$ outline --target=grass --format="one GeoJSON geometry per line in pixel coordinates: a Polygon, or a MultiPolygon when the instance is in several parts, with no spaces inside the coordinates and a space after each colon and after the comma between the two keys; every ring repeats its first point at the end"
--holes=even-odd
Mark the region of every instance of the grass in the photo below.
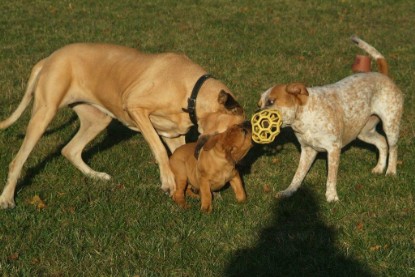
{"type": "MultiPolygon", "coordinates": [[[[376,153],[373,148],[358,142],[346,148],[342,155],[338,181],[339,203],[331,204],[325,202],[326,155],[320,155],[308,175],[301,189],[290,199],[276,200],[273,195],[288,185],[297,166],[299,155],[298,145],[291,131],[285,130],[272,145],[254,148],[241,167],[249,200],[244,206],[236,204],[231,189],[224,190],[214,201],[214,212],[210,215],[200,214],[198,201],[191,201],[192,209],[181,211],[160,189],[158,169],[142,137],[115,123],[89,146],[84,157],[93,168],[113,175],[112,181],[102,182],[86,178],[60,155],[60,150],[76,132],[78,124],[70,110],[62,110],[30,157],[20,180],[15,209],[0,211],[0,275],[11,276],[326,276],[415,276],[414,174],[415,160],[414,136],[415,44],[413,29],[415,22],[415,4],[410,0],[342,1],[160,1],[66,1],[1,1],[0,30],[0,118],[5,118],[19,104],[31,67],[38,61],[65,44],[82,41],[115,43],[139,48],[147,52],[175,51],[185,53],[229,86],[250,115],[255,109],[260,93],[275,83],[302,81],[311,86],[334,82],[348,75],[355,55],[362,52],[348,41],[351,34],[357,34],[378,48],[389,60],[392,76],[405,95],[405,111],[402,123],[397,177],[374,176],[369,172],[376,162],[376,153]],[[47,206],[39,210],[31,202],[37,194],[47,206]],[[271,188],[270,193],[264,190],[265,184],[271,188]]],[[[16,124],[0,133],[0,180],[5,184],[8,165],[20,147],[29,116],[27,112],[16,124]]]]}

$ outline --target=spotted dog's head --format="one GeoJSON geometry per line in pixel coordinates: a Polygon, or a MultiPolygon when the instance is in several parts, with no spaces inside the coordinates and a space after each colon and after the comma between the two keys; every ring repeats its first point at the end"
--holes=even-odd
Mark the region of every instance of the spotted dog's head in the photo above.
{"type": "Polygon", "coordinates": [[[282,127],[288,126],[292,124],[295,119],[295,115],[298,107],[306,104],[309,94],[304,84],[300,83],[292,83],[290,84],[277,85],[269,89],[262,94],[260,99],[258,103],[258,107],[262,109],[275,109],[281,112],[283,122],[282,127]]]}

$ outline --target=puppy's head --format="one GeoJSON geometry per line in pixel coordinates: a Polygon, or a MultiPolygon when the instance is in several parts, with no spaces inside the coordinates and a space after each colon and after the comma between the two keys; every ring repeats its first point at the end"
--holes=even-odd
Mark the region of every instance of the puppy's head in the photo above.
{"type": "Polygon", "coordinates": [[[283,122],[282,127],[292,124],[295,119],[295,115],[298,107],[306,104],[308,99],[309,94],[304,84],[300,83],[292,83],[290,84],[277,85],[269,89],[262,94],[260,99],[258,103],[258,107],[262,109],[278,109],[281,113],[283,122]]]}
{"type": "Polygon", "coordinates": [[[223,132],[229,127],[236,124],[242,123],[245,119],[245,114],[243,109],[239,103],[235,99],[233,95],[223,89],[221,89],[217,95],[216,99],[212,99],[212,102],[207,100],[202,109],[209,111],[209,112],[200,117],[199,122],[198,131],[202,134],[209,134],[223,132]]]}
{"type": "Polygon", "coordinates": [[[249,122],[243,122],[243,123],[234,125],[229,128],[224,132],[213,135],[209,135],[203,136],[198,140],[203,143],[202,150],[205,151],[215,151],[224,154],[225,158],[230,162],[235,164],[241,160],[247,153],[252,146],[252,139],[251,141],[252,134],[251,127],[249,122]]]}

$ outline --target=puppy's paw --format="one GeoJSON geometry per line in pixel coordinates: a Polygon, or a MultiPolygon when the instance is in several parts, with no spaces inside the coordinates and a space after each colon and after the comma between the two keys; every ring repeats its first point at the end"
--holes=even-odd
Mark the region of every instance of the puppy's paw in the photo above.
{"type": "Polygon", "coordinates": [[[202,212],[209,214],[212,212],[212,205],[207,205],[209,206],[202,206],[201,209],[202,212]]]}
{"type": "Polygon", "coordinates": [[[15,206],[15,202],[13,198],[9,199],[7,199],[3,196],[4,195],[0,196],[0,208],[3,209],[14,208],[15,206]]]}
{"type": "Polygon", "coordinates": [[[339,201],[339,199],[337,193],[326,193],[326,198],[327,202],[335,202],[339,201]]]}
{"type": "Polygon", "coordinates": [[[181,208],[185,210],[190,208],[191,206],[191,205],[186,203],[186,202],[182,203],[179,204],[178,202],[178,204],[181,208]]]}
{"type": "Polygon", "coordinates": [[[247,199],[245,195],[243,196],[236,197],[237,202],[241,204],[246,202],[246,198],[247,199]]]}

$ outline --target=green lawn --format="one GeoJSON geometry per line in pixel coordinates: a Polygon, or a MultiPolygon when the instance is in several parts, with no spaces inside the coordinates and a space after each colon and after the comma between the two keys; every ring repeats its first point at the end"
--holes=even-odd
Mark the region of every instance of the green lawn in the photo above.
{"type": "MultiPolygon", "coordinates": [[[[135,47],[150,53],[169,51],[184,53],[230,87],[250,116],[255,110],[260,93],[275,83],[301,81],[311,86],[334,82],[350,74],[355,55],[363,53],[349,41],[350,36],[356,34],[379,49],[389,61],[391,75],[405,95],[405,109],[401,131],[397,177],[376,176],[369,173],[376,163],[377,154],[373,147],[356,141],[343,152],[338,177],[338,192],[341,202],[328,204],[325,200],[326,156],[322,154],[313,166],[302,187],[292,198],[281,200],[273,198],[276,192],[288,186],[296,169],[299,157],[298,143],[290,130],[284,130],[273,145],[254,147],[241,167],[248,197],[247,204],[237,204],[231,189],[225,189],[214,199],[214,212],[208,216],[200,212],[198,200],[190,200],[192,208],[183,212],[160,189],[158,168],[142,136],[129,130],[115,122],[87,148],[84,157],[94,169],[107,172],[114,177],[109,183],[87,179],[60,154],[60,150],[76,132],[78,124],[74,113],[66,109],[59,114],[28,160],[19,182],[14,210],[0,210],[0,276],[350,276],[415,276],[415,144],[415,108],[415,4],[412,0],[266,1],[189,1],[130,1],[70,1],[23,0],[0,2],[0,118],[5,118],[16,108],[22,96],[32,65],[58,48],[71,42],[106,42],[135,47]],[[38,195],[47,205],[39,210],[31,201],[38,195]]],[[[0,181],[5,185],[9,163],[21,145],[30,114],[28,110],[17,123],[8,129],[0,131],[0,181]]]]}

